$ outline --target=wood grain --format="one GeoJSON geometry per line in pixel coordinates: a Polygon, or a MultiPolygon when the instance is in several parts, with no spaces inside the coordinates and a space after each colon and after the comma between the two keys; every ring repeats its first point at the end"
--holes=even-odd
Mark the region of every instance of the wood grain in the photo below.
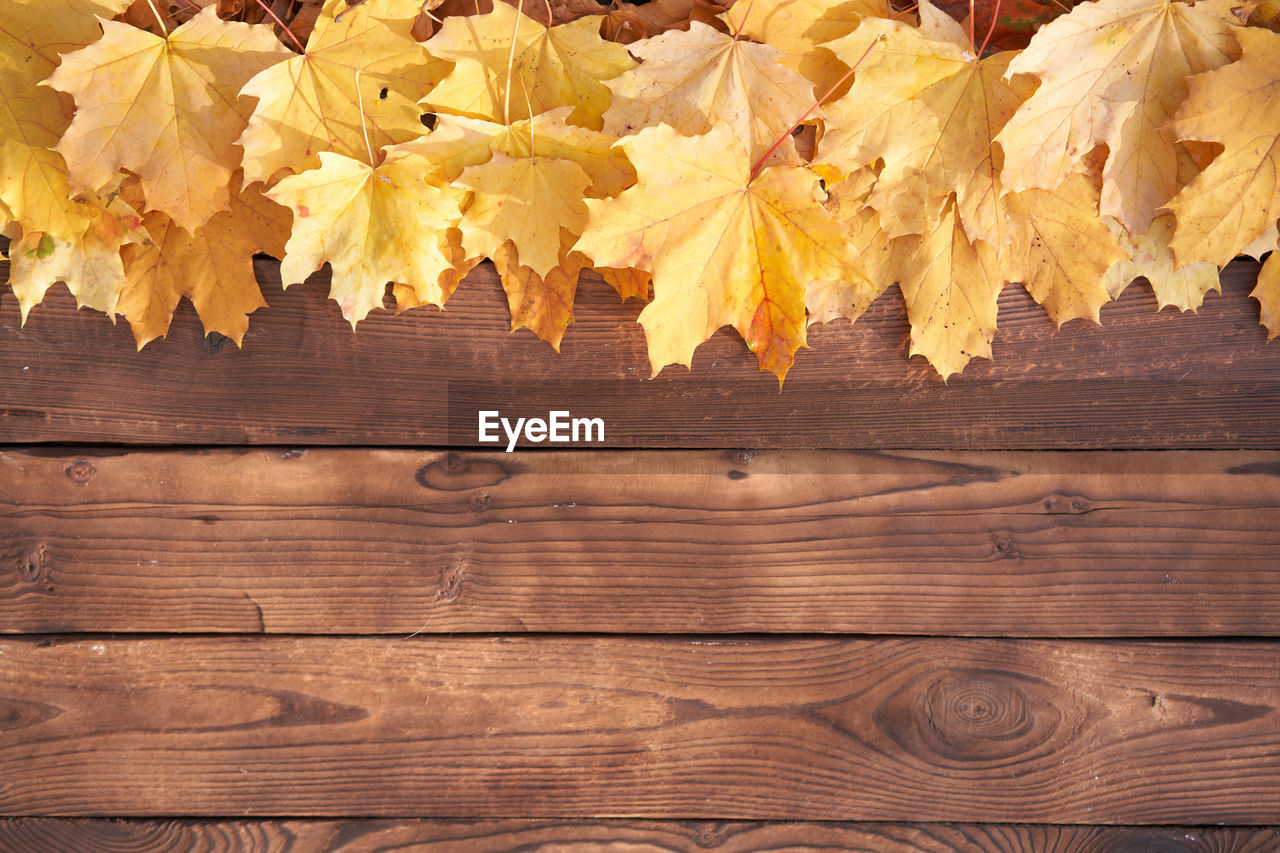
{"type": "Polygon", "coordinates": [[[509,853],[614,853],[619,850],[641,850],[647,853],[841,853],[1149,853],[1269,853],[1280,847],[1280,831],[1273,828],[1131,827],[1004,825],[674,822],[602,820],[549,821],[316,820],[261,820],[169,821],[67,819],[0,819],[0,848],[10,853],[357,853],[509,853]]]}
{"type": "Polygon", "coordinates": [[[255,313],[242,352],[224,338],[205,338],[189,305],[181,307],[168,339],[136,353],[128,325],[76,310],[68,294],[59,287],[21,328],[15,298],[6,292],[0,309],[0,442],[249,443],[477,446],[477,410],[498,409],[511,416],[543,416],[554,408],[605,419],[607,447],[816,447],[945,449],[1200,448],[1280,448],[1280,345],[1268,345],[1250,292],[1258,265],[1239,261],[1223,271],[1224,296],[1211,296],[1196,316],[1157,311],[1148,287],[1136,285],[1103,311],[1104,328],[1073,321],[1059,331],[1019,287],[1005,289],[993,362],[979,361],[944,385],[920,357],[908,360],[906,316],[897,290],[888,291],[854,326],[842,322],[814,327],[781,394],[773,377],[758,370],[741,340],[724,331],[698,351],[692,372],[673,366],[651,381],[635,303],[620,307],[614,294],[594,279],[580,286],[577,314],[558,355],[526,332],[510,335],[507,305],[489,265],[479,268],[453,298],[448,312],[420,311],[397,317],[378,311],[353,334],[329,300],[327,272],[306,285],[280,292],[277,264],[264,259],[257,268],[271,307],[255,313]]]}
{"type": "Polygon", "coordinates": [[[172,816],[595,817],[1159,824],[1276,824],[1280,818],[1280,644],[1249,642],[1155,643],[931,639],[751,640],[568,637],[80,639],[0,639],[0,814],[13,815],[172,816]]]}
{"type": "Polygon", "coordinates": [[[1280,454],[1259,452],[1075,453],[632,452],[489,454],[356,449],[136,451],[49,448],[0,452],[0,478],[10,485],[0,500],[0,632],[137,631],[394,634],[449,632],[822,632],[1027,636],[1276,636],[1280,615],[1280,454]]]}

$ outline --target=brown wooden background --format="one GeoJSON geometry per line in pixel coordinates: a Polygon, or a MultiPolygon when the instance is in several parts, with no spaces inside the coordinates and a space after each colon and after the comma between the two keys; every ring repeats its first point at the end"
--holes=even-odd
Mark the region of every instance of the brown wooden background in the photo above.
{"type": "Polygon", "coordinates": [[[1103,329],[1073,322],[1058,332],[1020,290],[1003,296],[995,356],[943,385],[919,359],[908,360],[900,297],[888,293],[859,324],[815,328],[783,391],[727,333],[700,350],[693,371],[673,367],[650,381],[636,312],[588,281],[560,357],[526,333],[508,334],[505,303],[489,270],[474,274],[445,311],[373,316],[354,336],[323,297],[325,279],[280,294],[273,262],[259,264],[271,307],[256,314],[243,348],[205,337],[185,305],[168,339],[136,354],[127,327],[81,313],[60,288],[21,330],[11,294],[0,306],[0,851],[705,851],[1276,851],[1280,840],[1280,343],[1268,346],[1248,294],[1257,265],[1235,263],[1197,318],[1161,311],[1139,285],[1103,311],[1103,329]],[[510,453],[474,449],[477,408],[525,416],[562,408],[607,422],[605,446],[510,453]]]}

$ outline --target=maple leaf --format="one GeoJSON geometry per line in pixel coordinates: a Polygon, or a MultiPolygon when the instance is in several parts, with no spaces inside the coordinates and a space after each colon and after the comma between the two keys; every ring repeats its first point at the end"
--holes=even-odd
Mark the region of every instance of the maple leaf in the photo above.
{"type": "Polygon", "coordinates": [[[102,35],[99,19],[113,16],[126,7],[128,0],[0,0],[0,199],[27,232],[40,232],[62,241],[77,240],[89,224],[87,212],[73,201],[65,159],[53,149],[70,123],[73,110],[71,99],[39,84],[55,70],[62,54],[90,44],[102,35]]]}
{"type": "Polygon", "coordinates": [[[893,20],[870,19],[851,36],[831,44],[846,60],[855,53],[864,57],[849,93],[827,108],[826,130],[814,159],[847,173],[882,158],[884,165],[868,203],[880,213],[882,227],[893,237],[925,233],[953,193],[967,234],[999,245],[1004,214],[997,203],[1002,193],[991,141],[1030,91],[1026,85],[1003,80],[1013,54],[1003,53],[977,62],[958,25],[926,3],[920,5],[922,20],[942,18],[932,29],[944,41],[893,20]]]}
{"type": "Polygon", "coordinates": [[[733,4],[721,17],[735,34],[772,45],[786,54],[799,55],[818,45],[846,36],[854,30],[864,17],[889,17],[890,11],[885,0],[751,0],[733,4]]]}
{"type": "Polygon", "coordinates": [[[549,114],[549,121],[540,116],[507,126],[469,118],[441,117],[434,132],[404,145],[406,149],[420,154],[437,166],[443,179],[472,191],[460,226],[467,255],[492,257],[505,242],[513,240],[520,262],[542,277],[560,264],[560,228],[568,229],[576,239],[586,221],[586,209],[582,199],[591,190],[598,194],[616,192],[634,180],[634,169],[611,146],[614,138],[565,124],[567,107],[549,114]]]}
{"type": "MultiPolygon", "coordinates": [[[[441,272],[438,278],[438,292],[419,292],[418,288],[398,282],[394,283],[392,289],[396,304],[396,313],[430,305],[439,308],[448,299],[474,267],[484,260],[483,256],[469,257],[462,247],[462,233],[457,227],[449,227],[441,230],[437,235],[437,245],[451,267],[441,272]]],[[[410,147],[408,143],[396,147],[400,151],[405,151],[410,147]]]]}
{"type": "Polygon", "coordinates": [[[1059,327],[1070,319],[1083,318],[1098,323],[1100,307],[1113,298],[1106,277],[1109,269],[1124,258],[1124,252],[1113,234],[1098,217],[1099,192],[1093,179],[1083,174],[1073,174],[1055,191],[1033,189],[1001,198],[1001,208],[1009,213],[1010,229],[1000,247],[998,264],[1006,282],[1019,281],[1059,327]]]}
{"type": "Polygon", "coordinates": [[[1268,341],[1280,334],[1280,259],[1280,252],[1273,252],[1259,271],[1257,283],[1250,296],[1260,303],[1261,323],[1268,329],[1268,341]]]}
{"type": "Polygon", "coordinates": [[[495,151],[486,163],[466,167],[456,184],[472,191],[473,198],[459,226],[463,233],[463,246],[470,255],[492,256],[506,241],[512,241],[519,251],[521,263],[542,277],[559,264],[561,227],[578,236],[586,222],[587,209],[583,199],[591,180],[581,168],[573,161],[543,157],[514,158],[495,151]]]}
{"type": "Polygon", "coordinates": [[[454,69],[422,101],[437,111],[506,124],[562,106],[572,106],[571,122],[598,130],[611,95],[603,82],[636,66],[625,47],[603,40],[599,35],[600,17],[591,15],[550,29],[511,7],[499,2],[488,15],[446,18],[442,27],[425,45],[431,55],[454,63],[454,69]]]}
{"type": "Polygon", "coordinates": [[[812,281],[862,276],[840,225],[823,207],[816,174],[800,167],[766,167],[752,178],[754,161],[745,141],[731,124],[719,124],[703,137],[682,136],[668,125],[648,128],[619,142],[639,174],[638,184],[612,199],[588,200],[589,222],[577,247],[599,266],[640,268],[652,274],[654,297],[640,314],[655,374],[668,363],[690,365],[694,349],[723,325],[733,325],[755,353],[761,367],[783,378],[805,338],[805,287],[812,281]]]}
{"type": "Polygon", "coordinates": [[[1171,246],[1179,265],[1203,260],[1223,267],[1244,247],[1280,219],[1280,73],[1280,35],[1264,29],[1244,28],[1236,33],[1242,49],[1239,61],[1191,79],[1189,96],[1178,113],[1172,128],[1178,138],[1223,143],[1223,151],[1208,167],[1167,204],[1177,220],[1171,246]]]}
{"type": "Polygon", "coordinates": [[[784,54],[779,61],[785,66],[801,74],[823,92],[835,85],[849,69],[823,44],[847,35],[855,30],[863,17],[890,17],[891,11],[883,0],[748,0],[742,0],[720,16],[736,36],[742,36],[777,47],[784,54]]]}
{"type": "Polygon", "coordinates": [[[100,19],[109,18],[121,13],[133,0],[0,0],[0,71],[21,72],[34,84],[46,78],[59,63],[61,55],[80,48],[98,39],[101,35],[100,19]]]}
{"type": "Polygon", "coordinates": [[[949,203],[926,235],[897,238],[892,247],[898,282],[906,302],[911,331],[910,355],[924,355],[944,380],[961,371],[973,357],[990,358],[997,317],[997,303],[1004,281],[998,270],[995,250],[983,241],[971,242],[965,233],[954,206],[949,203]]]}
{"type": "Polygon", "coordinates": [[[369,160],[366,138],[374,150],[419,136],[424,130],[416,101],[447,72],[447,64],[433,60],[411,35],[421,4],[418,0],[369,0],[349,8],[345,0],[327,0],[307,44],[306,53],[271,66],[248,81],[241,93],[259,99],[238,142],[244,149],[245,183],[270,180],[282,168],[297,172],[319,167],[318,152],[332,151],[353,159],[369,160]]]}
{"type": "Polygon", "coordinates": [[[1146,232],[1160,207],[1178,190],[1178,164],[1168,120],[1186,96],[1186,77],[1226,64],[1236,55],[1235,21],[1213,4],[1190,5],[1176,0],[1110,0],[1081,4],[1041,29],[1025,50],[1009,65],[1009,73],[1033,75],[1041,84],[996,137],[1005,154],[1002,178],[1007,190],[1016,191],[1033,188],[1056,189],[1071,172],[1084,171],[1083,160],[1097,145],[1106,145],[1109,152],[1103,172],[1101,212],[1116,219],[1132,233],[1146,232]]]}
{"type": "Polygon", "coordinates": [[[331,152],[321,152],[321,168],[284,178],[266,195],[294,211],[294,224],[280,272],[286,287],[303,281],[326,261],[333,267],[331,294],[352,326],[381,304],[388,282],[397,282],[414,288],[419,304],[443,305],[447,295],[441,287],[441,277],[453,269],[452,259],[443,254],[435,232],[456,226],[461,217],[460,203],[465,195],[462,189],[425,180],[433,166],[421,154],[389,147],[386,159],[377,167],[331,152]],[[406,228],[403,223],[414,223],[416,227],[406,228]]]}
{"type": "Polygon", "coordinates": [[[810,324],[827,322],[840,318],[855,321],[893,279],[894,269],[889,237],[880,226],[880,217],[876,210],[866,204],[878,178],[876,170],[863,169],[830,186],[825,206],[846,228],[846,238],[855,249],[866,279],[836,279],[812,282],[807,290],[806,301],[810,324]]]}
{"type": "Polygon", "coordinates": [[[494,259],[512,310],[513,329],[525,326],[557,348],[571,313],[579,272],[590,262],[578,253],[566,254],[565,241],[572,246],[586,220],[585,196],[604,197],[615,194],[635,182],[635,172],[621,150],[613,148],[614,137],[565,123],[571,108],[565,107],[508,125],[463,117],[441,116],[433,132],[400,147],[420,154],[435,166],[441,179],[472,191],[460,222],[462,257],[477,259],[486,255],[494,259]]]}
{"type": "Polygon", "coordinates": [[[1260,261],[1265,254],[1280,249],[1280,222],[1274,223],[1248,245],[1242,248],[1238,254],[1248,256],[1260,261]]]}
{"type": "Polygon", "coordinates": [[[70,166],[71,186],[79,191],[96,191],[107,185],[122,167],[139,176],[150,208],[167,212],[179,226],[192,231],[230,204],[228,181],[239,165],[240,153],[235,144],[247,112],[238,101],[239,88],[253,75],[288,55],[269,27],[221,21],[211,6],[165,38],[119,22],[103,22],[104,37],[91,45],[66,56],[47,84],[76,97],[77,114],[56,148],[70,166]]]}
{"type": "Polygon", "coordinates": [[[594,267],[595,271],[600,275],[603,281],[615,290],[623,301],[634,298],[643,301],[648,301],[652,277],[647,271],[630,268],[594,267]]]}
{"type": "Polygon", "coordinates": [[[1128,257],[1117,262],[1107,273],[1107,286],[1113,297],[1117,297],[1136,278],[1143,277],[1150,283],[1160,309],[1171,305],[1182,311],[1195,311],[1203,302],[1204,296],[1211,290],[1220,291],[1219,271],[1215,265],[1207,262],[1197,262],[1178,268],[1168,243],[1175,225],[1172,214],[1163,214],[1154,220],[1151,228],[1145,234],[1131,235],[1113,220],[1108,222],[1128,257]]]}
{"type": "Polygon", "coordinates": [[[580,252],[571,250],[578,236],[562,228],[561,233],[562,250],[557,264],[543,275],[521,263],[513,241],[506,241],[493,255],[493,262],[502,279],[512,320],[511,331],[527,328],[558,351],[567,326],[572,321],[575,296],[581,270],[590,265],[590,259],[580,252]]]}
{"type": "Polygon", "coordinates": [[[166,336],[176,307],[183,297],[190,298],[207,333],[220,333],[240,344],[248,326],[248,314],[266,305],[254,274],[253,257],[258,251],[281,257],[289,234],[289,211],[263,197],[259,187],[254,186],[232,195],[228,210],[216,214],[190,234],[163,211],[148,212],[142,221],[152,239],[137,245],[125,245],[122,254],[128,286],[120,296],[120,308],[131,325],[139,350],[153,339],[166,336]]]}
{"type": "Polygon", "coordinates": [[[82,200],[81,206],[89,211],[85,233],[76,241],[65,241],[43,232],[28,232],[12,242],[9,252],[10,268],[10,284],[19,303],[22,320],[24,324],[31,309],[42,301],[48,289],[57,281],[63,281],[81,308],[86,307],[113,315],[116,310],[120,294],[128,284],[121,258],[121,248],[127,243],[149,243],[150,237],[137,212],[119,196],[106,199],[94,198],[82,200]]]}
{"type": "Polygon", "coordinates": [[[440,116],[434,131],[401,146],[427,157],[445,181],[456,181],[467,167],[486,163],[493,152],[500,152],[516,159],[537,156],[571,161],[581,167],[591,181],[585,194],[598,198],[613,196],[635,183],[635,171],[621,150],[614,147],[617,137],[568,124],[570,108],[564,107],[506,125],[483,120],[452,116],[440,116]]]}
{"type": "Polygon", "coordinates": [[[758,158],[790,131],[793,123],[813,102],[813,84],[797,73],[779,64],[781,53],[774,47],[741,41],[695,21],[687,32],[671,31],[631,46],[631,52],[643,62],[637,69],[606,81],[614,100],[604,115],[604,132],[620,137],[634,134],[637,130],[665,123],[684,135],[703,135],[718,126],[728,126],[749,142],[750,156],[758,158]]]}

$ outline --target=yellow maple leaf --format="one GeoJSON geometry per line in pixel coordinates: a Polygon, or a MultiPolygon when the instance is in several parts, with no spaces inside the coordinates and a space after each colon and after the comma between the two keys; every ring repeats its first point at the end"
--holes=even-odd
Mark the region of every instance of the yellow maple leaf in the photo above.
{"type": "Polygon", "coordinates": [[[121,293],[128,284],[121,257],[121,247],[130,243],[146,244],[150,238],[139,214],[120,197],[84,199],[80,205],[88,211],[88,223],[84,234],[76,241],[65,241],[43,232],[28,232],[12,242],[9,252],[10,268],[10,284],[18,300],[23,324],[33,307],[42,301],[47,291],[55,282],[63,281],[77,301],[77,306],[114,314],[121,293]]]}
{"type": "Polygon", "coordinates": [[[418,152],[431,161],[444,181],[456,181],[466,167],[485,163],[493,152],[500,152],[516,159],[536,156],[571,161],[581,167],[591,180],[586,195],[599,198],[615,195],[633,184],[636,179],[635,171],[621,150],[615,147],[616,137],[567,123],[570,108],[564,107],[506,125],[483,120],[452,116],[440,116],[433,132],[402,145],[403,149],[418,152]]]}
{"type": "Polygon", "coordinates": [[[565,105],[572,108],[571,122],[598,130],[611,96],[602,82],[636,66],[625,47],[602,39],[599,34],[600,16],[588,16],[569,23],[548,28],[507,4],[497,3],[489,14],[447,17],[440,30],[424,44],[431,55],[454,63],[454,69],[422,101],[437,111],[506,124],[565,105]]]}
{"type": "Polygon", "coordinates": [[[614,199],[587,200],[590,218],[577,248],[601,266],[640,268],[652,274],[654,298],[641,314],[654,373],[671,363],[690,365],[695,348],[724,325],[733,325],[756,354],[760,366],[783,378],[805,338],[805,288],[811,281],[863,277],[841,225],[822,206],[823,195],[814,172],[799,167],[766,167],[752,178],[755,163],[745,141],[731,124],[719,124],[702,137],[683,136],[666,124],[644,130],[619,142],[636,169],[640,181],[614,199]]]}
{"type": "Polygon", "coordinates": [[[1033,189],[1001,198],[1001,209],[1008,213],[1010,228],[999,248],[999,267],[1006,282],[1019,280],[1059,327],[1070,319],[1083,318],[1098,323],[1100,307],[1112,298],[1106,278],[1109,269],[1124,258],[1124,252],[1111,231],[1098,219],[1099,192],[1093,179],[1083,174],[1070,175],[1055,191],[1033,189]]]}
{"type": "Polygon", "coordinates": [[[0,71],[22,72],[34,84],[46,78],[58,64],[61,55],[80,48],[98,39],[101,34],[100,19],[112,17],[124,11],[133,0],[0,0],[0,71]]]}
{"type": "Polygon", "coordinates": [[[453,259],[443,254],[436,233],[458,225],[464,190],[426,180],[433,167],[422,155],[392,146],[378,167],[331,152],[321,152],[321,168],[284,178],[267,195],[294,211],[294,223],[280,272],[285,286],[300,283],[327,261],[333,269],[331,295],[353,327],[373,309],[381,306],[387,283],[396,282],[414,288],[418,304],[443,305],[447,295],[441,287],[441,277],[453,269],[453,259]]]}
{"type": "Polygon", "coordinates": [[[765,154],[813,103],[813,84],[800,75],[778,63],[782,53],[775,47],[741,41],[695,20],[687,32],[673,30],[630,46],[633,54],[643,62],[637,69],[605,82],[613,94],[613,101],[604,116],[604,132],[621,137],[664,123],[687,135],[705,134],[717,126],[729,126],[735,134],[748,141],[753,160],[765,154]]]}
{"type": "MultiPolygon", "coordinates": [[[[462,234],[457,227],[441,229],[437,235],[437,246],[451,266],[438,276],[438,293],[424,293],[428,298],[424,298],[415,287],[398,282],[394,283],[392,289],[396,304],[397,315],[405,311],[430,305],[439,308],[449,298],[470,272],[484,260],[483,256],[469,257],[461,246],[462,234]]],[[[397,146],[397,150],[407,150],[409,143],[397,146]]]]}
{"type": "Polygon", "coordinates": [[[751,0],[736,3],[720,16],[734,33],[776,47],[785,54],[800,55],[818,45],[835,40],[852,32],[864,17],[889,17],[890,11],[885,0],[751,0]]]}
{"type": "Polygon", "coordinates": [[[142,220],[152,239],[142,244],[125,246],[122,255],[129,284],[120,297],[120,308],[131,325],[139,350],[154,338],[166,336],[177,305],[184,296],[192,301],[207,334],[217,332],[240,344],[248,327],[248,314],[266,305],[254,274],[253,257],[258,251],[281,257],[289,231],[289,211],[263,197],[259,187],[250,187],[232,196],[229,209],[218,213],[190,234],[162,211],[151,211],[142,220]]]}
{"type": "Polygon", "coordinates": [[[87,212],[73,201],[65,159],[53,149],[70,123],[73,111],[72,98],[40,85],[58,66],[61,55],[88,45],[102,35],[99,19],[118,14],[129,0],[0,0],[0,199],[27,232],[40,232],[65,242],[78,239],[89,224],[87,212]]]}
{"type": "MultiPolygon", "coordinates": [[[[590,261],[580,254],[566,251],[577,238],[585,221],[584,196],[609,197],[635,182],[635,172],[613,137],[566,123],[570,108],[564,107],[507,125],[467,117],[441,116],[433,132],[399,147],[420,154],[438,170],[432,179],[471,189],[459,226],[459,257],[472,267],[481,257],[491,256],[499,273],[512,311],[513,330],[526,326],[557,348],[571,314],[579,273],[590,261]]],[[[627,292],[637,286],[633,278],[622,276],[616,279],[627,292]]],[[[397,295],[400,305],[412,303],[397,295]]]]}
{"type": "Polygon", "coordinates": [[[1242,47],[1239,61],[1191,79],[1190,92],[1172,127],[1178,138],[1222,143],[1224,151],[1167,205],[1176,216],[1176,227],[1170,244],[1180,265],[1203,261],[1223,266],[1280,218],[1280,73],[1280,35],[1265,29],[1243,28],[1236,33],[1242,47]]]}
{"type": "Polygon", "coordinates": [[[853,35],[832,45],[849,62],[866,53],[848,94],[827,108],[826,130],[814,159],[848,173],[880,158],[885,163],[868,203],[879,212],[883,229],[893,237],[926,233],[954,193],[958,212],[968,235],[999,245],[1005,212],[997,204],[1002,192],[991,140],[1027,96],[1030,87],[1002,79],[1014,54],[1003,53],[977,61],[954,22],[925,2],[920,8],[922,18],[943,17],[955,29],[933,28],[948,40],[926,37],[921,31],[896,21],[870,19],[853,35]],[[880,43],[865,51],[878,36],[880,43]]]}
{"type": "Polygon", "coordinates": [[[878,211],[865,204],[877,181],[876,171],[865,168],[830,186],[825,207],[846,227],[847,239],[856,250],[865,278],[846,278],[812,282],[807,290],[806,301],[810,324],[827,322],[841,318],[855,321],[893,280],[894,272],[889,237],[881,227],[878,211]]]}
{"type": "Polygon", "coordinates": [[[562,228],[562,250],[556,266],[542,275],[521,263],[514,242],[508,241],[493,254],[493,262],[502,279],[512,320],[511,331],[527,328],[558,351],[566,328],[572,320],[574,303],[580,272],[591,263],[583,253],[571,250],[578,236],[562,228]]]}
{"type": "Polygon", "coordinates": [[[230,204],[229,182],[241,159],[235,143],[247,115],[247,105],[237,101],[240,87],[256,73],[289,55],[268,27],[221,21],[211,6],[164,38],[119,22],[105,21],[102,39],[65,57],[47,83],[76,97],[77,114],[56,148],[69,164],[72,187],[78,191],[98,191],[123,168],[139,175],[150,209],[165,211],[180,226],[191,232],[230,204]]]}
{"type": "Polygon", "coordinates": [[[1203,302],[1204,296],[1211,290],[1220,291],[1219,270],[1213,263],[1199,262],[1178,267],[1168,243],[1175,225],[1172,214],[1163,214],[1154,220],[1151,228],[1145,234],[1131,235],[1120,225],[1112,220],[1108,223],[1128,256],[1114,264],[1107,274],[1106,284],[1113,297],[1118,297],[1135,278],[1143,277],[1149,282],[1157,299],[1159,308],[1173,306],[1182,311],[1195,311],[1203,302]]]}
{"type": "Polygon", "coordinates": [[[1194,5],[1176,0],[1111,0],[1105,3],[1083,3],[1039,30],[1029,46],[1009,65],[1009,73],[1032,75],[1042,83],[997,136],[1005,155],[1002,179],[1011,192],[1033,188],[1056,189],[1071,172],[1084,171],[1083,159],[1097,146],[1106,145],[1109,152],[1103,172],[1101,212],[1116,219],[1132,233],[1146,232],[1160,207],[1178,190],[1178,163],[1168,120],[1186,96],[1186,77],[1226,64],[1237,54],[1236,22],[1220,7],[1204,3],[1194,5]]]}
{"type": "Polygon", "coordinates": [[[630,268],[594,267],[595,271],[599,274],[604,282],[614,289],[623,301],[634,298],[643,301],[648,301],[652,277],[647,271],[630,268]]]}
{"type": "Polygon", "coordinates": [[[512,241],[519,251],[520,263],[531,268],[538,276],[544,276],[559,263],[561,227],[578,236],[586,222],[587,212],[584,197],[591,178],[573,161],[538,156],[515,158],[496,151],[487,162],[465,168],[455,184],[472,191],[472,197],[459,226],[463,233],[463,246],[469,255],[492,257],[505,242],[512,241]]]}
{"type": "Polygon", "coordinates": [[[982,241],[970,242],[952,204],[948,204],[926,235],[896,238],[892,247],[898,281],[906,302],[911,331],[910,355],[924,355],[944,380],[961,371],[973,357],[991,358],[991,343],[996,329],[998,297],[1003,285],[994,248],[982,241]]]}
{"type": "Polygon", "coordinates": [[[1280,249],[1280,222],[1274,223],[1253,241],[1241,249],[1239,254],[1261,260],[1265,254],[1280,249]]]}
{"type": "Polygon", "coordinates": [[[244,149],[245,182],[268,181],[280,170],[302,171],[319,167],[318,153],[330,150],[353,159],[368,161],[365,133],[375,152],[388,145],[412,139],[424,131],[416,101],[447,72],[447,64],[433,60],[412,37],[412,29],[421,7],[420,0],[371,0],[349,7],[346,0],[327,0],[307,43],[306,53],[277,64],[256,75],[242,88],[242,94],[259,99],[239,140],[244,149]]]}
{"type": "Polygon", "coordinates": [[[1260,303],[1260,321],[1268,329],[1268,341],[1280,334],[1280,259],[1280,252],[1273,252],[1261,268],[1255,288],[1250,295],[1260,303]]]}
{"type": "Polygon", "coordinates": [[[810,80],[819,92],[825,92],[837,83],[848,69],[824,44],[849,34],[857,27],[863,17],[889,17],[890,10],[884,0],[749,0],[733,4],[728,11],[719,16],[736,35],[774,46],[784,53],[779,62],[810,80]]]}

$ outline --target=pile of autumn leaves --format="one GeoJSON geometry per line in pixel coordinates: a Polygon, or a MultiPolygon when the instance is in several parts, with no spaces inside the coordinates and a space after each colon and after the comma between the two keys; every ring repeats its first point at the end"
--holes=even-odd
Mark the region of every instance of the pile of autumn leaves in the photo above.
{"type": "MultiPolygon", "coordinates": [[[[444,304],[472,266],[489,257],[500,272],[514,321],[557,347],[571,316],[580,271],[594,267],[624,297],[652,298],[640,313],[654,370],[691,361],[695,348],[726,324],[740,332],[764,368],[784,376],[811,323],[857,317],[891,283],[901,286],[911,323],[911,347],[946,377],[990,350],[1000,289],[1021,282],[1056,322],[1090,317],[1138,275],[1150,280],[1161,303],[1194,310],[1233,256],[1274,249],[1280,212],[1280,47],[1275,2],[1112,0],[1084,3],[1039,31],[1025,50],[980,57],[980,38],[924,2],[908,21],[879,0],[739,0],[717,29],[699,22],[624,46],[601,39],[596,16],[548,28],[500,2],[491,13],[446,18],[427,41],[414,41],[421,0],[326,0],[302,55],[286,47],[268,26],[221,21],[212,6],[163,36],[114,20],[132,0],[0,0],[1,200],[11,239],[11,284],[25,316],[54,282],[64,281],[82,305],[128,318],[140,346],[165,333],[180,298],[190,297],[207,329],[240,340],[263,298],[252,270],[256,251],[280,257],[286,286],[330,263],[333,296],[352,325],[383,304],[389,282],[399,309],[444,304]]],[[[1280,333],[1280,263],[1271,255],[1255,290],[1267,328],[1280,333]]]]}

